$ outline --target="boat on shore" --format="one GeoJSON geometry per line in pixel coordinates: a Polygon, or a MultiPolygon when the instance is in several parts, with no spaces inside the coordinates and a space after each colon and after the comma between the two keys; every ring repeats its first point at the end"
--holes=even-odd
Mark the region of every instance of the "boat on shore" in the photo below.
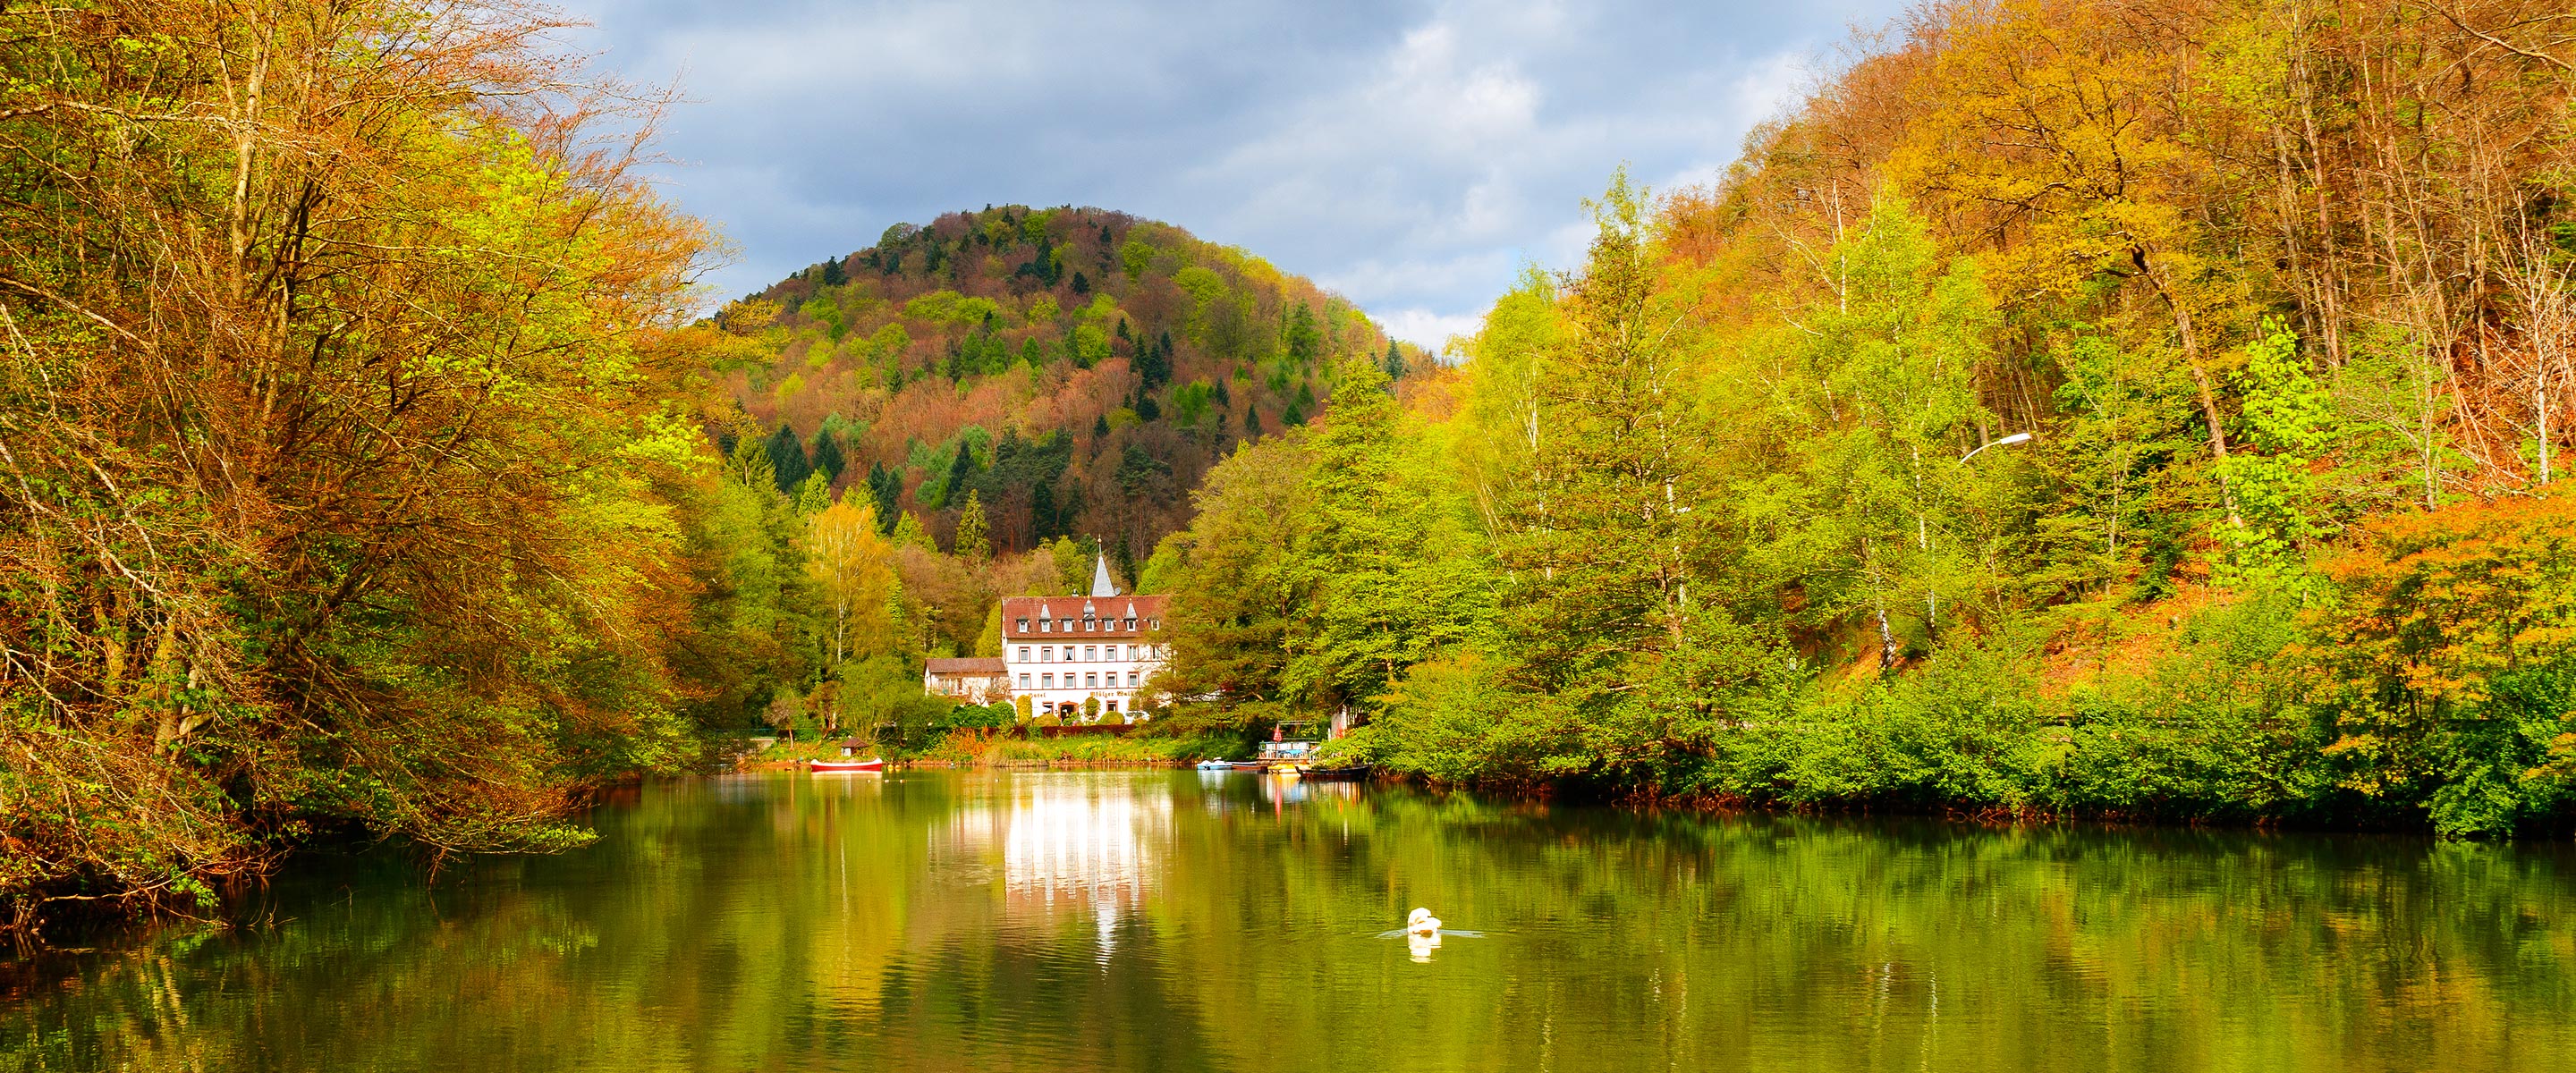
{"type": "Polygon", "coordinates": [[[881,757],[852,761],[812,760],[808,764],[809,772],[816,774],[879,772],[884,770],[885,762],[881,757]]]}

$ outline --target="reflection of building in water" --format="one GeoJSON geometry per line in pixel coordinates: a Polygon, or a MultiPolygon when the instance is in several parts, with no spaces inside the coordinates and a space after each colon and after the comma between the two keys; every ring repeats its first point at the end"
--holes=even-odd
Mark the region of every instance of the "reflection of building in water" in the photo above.
{"type": "Polygon", "coordinates": [[[1037,782],[1027,785],[1012,803],[1004,843],[1005,882],[1013,899],[1035,898],[1047,901],[1068,898],[1123,907],[1139,904],[1146,889],[1154,845],[1169,833],[1170,805],[1167,796],[1141,801],[1127,788],[1052,786],[1037,782]]]}
{"type": "Polygon", "coordinates": [[[1141,902],[1150,884],[1157,848],[1169,840],[1172,819],[1169,795],[1139,795],[1129,787],[1044,777],[1018,777],[1002,784],[998,798],[957,811],[950,828],[959,848],[974,856],[984,856],[998,843],[1006,898],[1011,904],[1047,906],[1090,903],[1110,917],[1141,902]]]}

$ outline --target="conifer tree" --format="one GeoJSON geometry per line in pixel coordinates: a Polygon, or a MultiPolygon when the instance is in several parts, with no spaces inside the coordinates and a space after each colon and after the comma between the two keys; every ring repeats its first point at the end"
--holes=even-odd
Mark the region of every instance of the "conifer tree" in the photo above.
{"type": "Polygon", "coordinates": [[[794,509],[799,516],[810,516],[830,506],[832,501],[828,476],[819,470],[808,475],[798,486],[793,497],[794,509]]]}
{"type": "Polygon", "coordinates": [[[737,440],[728,460],[727,469],[728,476],[743,486],[757,490],[780,491],[776,469],[766,441],[746,437],[737,440]]]}
{"type": "Polygon", "coordinates": [[[782,422],[767,442],[767,449],[778,489],[783,492],[793,492],[813,470],[800,439],[789,424],[782,422]]]}
{"type": "Polygon", "coordinates": [[[1318,711],[1367,702],[1383,693],[1402,671],[1438,644],[1461,639],[1465,632],[1443,618],[1473,613],[1474,601],[1427,599],[1412,575],[1426,565],[1426,522],[1421,498],[1400,490],[1401,415],[1386,387],[1383,371],[1365,357],[1348,360],[1330,415],[1311,442],[1311,466],[1304,483],[1313,519],[1293,545],[1287,573],[1291,589],[1302,595],[1305,611],[1290,621],[1285,639],[1290,658],[1280,678],[1290,698],[1318,711]]]}
{"type": "Polygon", "coordinates": [[[1302,300],[1287,314],[1282,331],[1282,346],[1291,365],[1300,369],[1311,367],[1321,354],[1322,334],[1312,310],[1302,300]]]}
{"type": "Polygon", "coordinates": [[[951,465],[948,469],[943,487],[942,505],[955,502],[960,492],[966,490],[978,471],[975,460],[967,443],[961,439],[951,465]]]}
{"type": "Polygon", "coordinates": [[[935,552],[938,548],[926,529],[911,512],[901,512],[890,538],[898,546],[912,546],[935,552]]]}
{"type": "Polygon", "coordinates": [[[952,544],[952,553],[973,563],[981,563],[990,558],[992,550],[989,538],[986,514],[978,493],[969,488],[957,525],[952,544]]]}
{"type": "Polygon", "coordinates": [[[846,458],[839,444],[839,438],[826,423],[827,427],[818,431],[814,440],[812,456],[815,469],[825,474],[830,481],[837,482],[846,467],[846,458]]]}
{"type": "Polygon", "coordinates": [[[874,518],[881,534],[891,534],[895,523],[901,490],[901,478],[887,468],[880,462],[872,462],[867,482],[874,506],[874,518]]]}
{"type": "Polygon", "coordinates": [[[1030,505],[1032,536],[1034,540],[1043,541],[1061,533],[1063,526],[1051,481],[1040,480],[1033,485],[1030,492],[1030,505]]]}
{"type": "Polygon", "coordinates": [[[1172,363],[1173,353],[1170,333],[1162,332],[1155,344],[1140,355],[1134,365],[1142,390],[1151,390],[1169,381],[1173,371],[1172,363]]]}

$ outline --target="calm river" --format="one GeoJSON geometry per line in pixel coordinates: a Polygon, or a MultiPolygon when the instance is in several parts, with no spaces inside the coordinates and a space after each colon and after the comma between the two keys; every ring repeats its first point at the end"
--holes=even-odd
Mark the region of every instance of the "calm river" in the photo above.
{"type": "Polygon", "coordinates": [[[426,886],[399,861],[306,861],[262,899],[263,923],[226,933],[185,933],[12,971],[0,1011],[0,1070],[1271,1070],[2532,1070],[2576,1068],[2576,859],[2557,847],[2460,847],[2413,839],[2080,829],[1985,829],[1917,821],[1653,816],[1186,772],[733,777],[657,784],[597,811],[598,843],[558,857],[485,861],[426,886]],[[1417,904],[1469,931],[1423,953],[1388,932],[1417,904]]]}

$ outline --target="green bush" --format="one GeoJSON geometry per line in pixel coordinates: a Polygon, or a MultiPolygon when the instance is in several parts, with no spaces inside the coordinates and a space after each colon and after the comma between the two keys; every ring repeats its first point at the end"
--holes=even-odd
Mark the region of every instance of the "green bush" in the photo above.
{"type": "Polygon", "coordinates": [[[960,705],[949,714],[947,726],[957,729],[994,729],[1008,726],[1014,723],[1016,712],[1009,703],[989,705],[960,705]]]}

